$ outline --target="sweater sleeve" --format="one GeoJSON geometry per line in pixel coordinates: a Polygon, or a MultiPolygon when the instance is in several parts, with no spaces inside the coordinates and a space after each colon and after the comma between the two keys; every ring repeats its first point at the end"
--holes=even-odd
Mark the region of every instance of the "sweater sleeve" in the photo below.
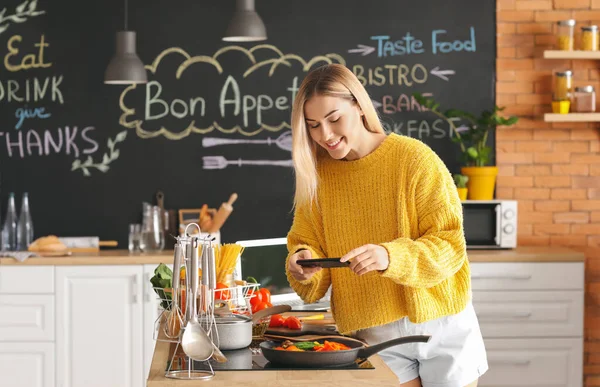
{"type": "Polygon", "coordinates": [[[322,258],[326,257],[324,249],[323,234],[323,228],[316,208],[308,212],[306,208],[299,208],[297,207],[294,214],[294,218],[292,226],[287,236],[287,242],[289,254],[286,260],[286,275],[291,286],[294,290],[302,299],[305,303],[312,303],[317,301],[323,297],[327,291],[331,283],[330,274],[330,269],[324,268],[313,275],[309,280],[301,281],[296,280],[289,272],[287,263],[291,255],[300,250],[305,249],[310,251],[313,258],[322,258]]]}
{"type": "Polygon", "coordinates": [[[389,267],[380,274],[399,284],[412,287],[425,288],[433,287],[456,273],[464,264],[467,259],[466,246],[463,229],[463,217],[462,206],[452,178],[447,168],[441,159],[431,150],[427,148],[428,152],[415,163],[417,170],[414,174],[415,179],[411,189],[416,205],[416,216],[418,220],[418,239],[399,238],[388,243],[381,244],[389,253],[389,267]]]}

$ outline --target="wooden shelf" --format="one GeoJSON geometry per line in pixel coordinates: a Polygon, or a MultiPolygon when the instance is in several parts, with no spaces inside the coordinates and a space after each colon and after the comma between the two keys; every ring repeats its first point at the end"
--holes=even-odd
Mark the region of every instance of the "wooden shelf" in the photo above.
{"type": "Polygon", "coordinates": [[[576,50],[572,51],[560,50],[545,50],[544,53],[544,58],[551,59],[595,59],[600,60],[600,51],[580,51],[576,50]]]}
{"type": "Polygon", "coordinates": [[[600,113],[572,113],[566,114],[546,113],[544,116],[544,121],[547,122],[600,122],[600,113]]]}

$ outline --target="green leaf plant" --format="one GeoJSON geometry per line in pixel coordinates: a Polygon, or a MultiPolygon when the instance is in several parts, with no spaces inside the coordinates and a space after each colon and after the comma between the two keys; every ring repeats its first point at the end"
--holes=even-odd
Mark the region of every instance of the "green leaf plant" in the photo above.
{"type": "Polygon", "coordinates": [[[413,96],[418,103],[423,107],[427,109],[437,116],[447,121],[452,131],[451,138],[453,142],[458,143],[462,154],[461,161],[464,166],[485,166],[489,164],[492,150],[488,145],[488,141],[489,133],[494,130],[499,126],[509,126],[513,125],[518,121],[518,117],[513,116],[509,117],[504,117],[499,114],[506,108],[495,106],[493,111],[484,111],[478,117],[470,113],[456,109],[450,109],[443,112],[440,109],[440,104],[435,101],[432,97],[426,97],[419,93],[414,93],[413,96]],[[454,123],[458,121],[464,124],[458,127],[454,123]]]}

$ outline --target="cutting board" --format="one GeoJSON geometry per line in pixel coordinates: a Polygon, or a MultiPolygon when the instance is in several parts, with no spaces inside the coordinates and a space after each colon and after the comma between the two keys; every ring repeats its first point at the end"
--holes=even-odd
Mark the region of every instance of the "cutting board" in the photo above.
{"type": "Polygon", "coordinates": [[[282,327],[270,328],[264,333],[267,335],[286,336],[290,337],[306,335],[327,335],[325,336],[337,335],[339,334],[335,325],[313,325],[304,323],[301,329],[291,329],[282,327]]]}

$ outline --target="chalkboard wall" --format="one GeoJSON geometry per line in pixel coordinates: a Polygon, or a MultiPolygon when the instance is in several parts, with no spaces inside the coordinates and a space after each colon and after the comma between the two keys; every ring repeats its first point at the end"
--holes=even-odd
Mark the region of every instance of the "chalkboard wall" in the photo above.
{"type": "Polygon", "coordinates": [[[433,95],[444,106],[479,112],[494,105],[495,49],[495,2],[490,0],[422,1],[356,0],[304,1],[256,0],[256,7],[268,30],[267,42],[231,44],[220,39],[234,10],[234,0],[129,1],[128,28],[137,32],[137,52],[147,68],[149,84],[128,87],[102,84],[105,69],[114,51],[115,32],[124,27],[124,2],[112,0],[96,2],[70,0],[4,1],[0,7],[0,172],[0,198],[3,218],[8,192],[29,192],[36,236],[51,234],[66,236],[97,235],[104,239],[116,239],[126,247],[127,223],[140,222],[142,201],[153,202],[157,190],[164,191],[166,208],[199,208],[204,202],[215,208],[233,192],[240,194],[234,212],[222,230],[222,241],[284,236],[290,225],[293,183],[288,137],[291,100],[306,71],[328,62],[344,63],[363,80],[388,130],[422,139],[440,155],[454,173],[458,170],[458,147],[449,140],[449,127],[429,112],[422,112],[410,97],[416,91],[433,95]],[[243,142],[217,142],[236,139],[243,142]]]}

